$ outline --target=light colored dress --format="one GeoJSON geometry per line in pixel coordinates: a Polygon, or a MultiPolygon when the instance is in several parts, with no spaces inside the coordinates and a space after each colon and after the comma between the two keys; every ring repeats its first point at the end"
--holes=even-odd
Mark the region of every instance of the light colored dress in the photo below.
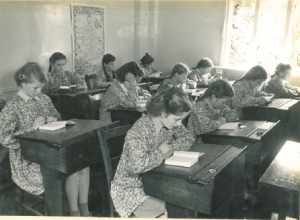
{"type": "Polygon", "coordinates": [[[186,90],[187,88],[188,90],[189,86],[185,84],[187,83],[182,83],[178,84],[172,80],[172,77],[171,76],[162,81],[160,86],[158,87],[157,92],[158,93],[159,93],[167,89],[174,87],[180,88],[185,87],[186,90]],[[183,85],[184,84],[186,85],[183,85]]]}
{"type": "Polygon", "coordinates": [[[197,142],[201,142],[201,136],[198,135],[200,135],[214,131],[218,129],[219,128],[219,124],[217,121],[220,117],[224,117],[228,123],[229,122],[238,121],[238,115],[236,111],[237,110],[231,109],[226,105],[225,104],[222,108],[216,109],[212,109],[207,102],[203,99],[195,103],[193,110],[190,114],[187,127],[197,138],[197,142]]]}
{"type": "Polygon", "coordinates": [[[194,81],[197,82],[197,85],[208,85],[209,83],[209,79],[212,77],[210,73],[201,74],[198,69],[194,69],[190,72],[192,73],[189,73],[188,77],[189,79],[194,81]]]}
{"type": "Polygon", "coordinates": [[[252,106],[257,106],[259,96],[265,94],[265,93],[261,91],[260,87],[256,87],[254,88],[245,80],[241,80],[233,84],[233,87],[235,91],[235,95],[232,99],[230,108],[236,109],[236,110],[240,119],[243,119],[243,112],[242,114],[243,107],[252,106]]]}
{"type": "Polygon", "coordinates": [[[142,65],[140,65],[143,73],[143,77],[147,77],[147,76],[156,72],[158,71],[154,69],[153,68],[149,69],[145,67],[142,65]]]}
{"type": "Polygon", "coordinates": [[[291,86],[287,81],[280,78],[280,77],[276,75],[268,79],[263,88],[264,91],[268,93],[272,93],[276,95],[278,97],[285,98],[289,98],[297,96],[299,96],[300,87],[291,86]]]}
{"type": "Polygon", "coordinates": [[[48,72],[47,75],[47,81],[44,86],[42,90],[43,93],[49,95],[53,93],[61,86],[66,86],[77,85],[76,89],[86,89],[87,87],[85,81],[81,79],[77,73],[73,73],[68,71],[64,71],[62,74],[58,75],[59,74],[53,75],[52,73],[48,72]]]}
{"type": "Polygon", "coordinates": [[[103,96],[101,100],[101,106],[99,110],[99,119],[102,120],[106,121],[111,122],[111,115],[108,109],[116,107],[120,105],[124,107],[134,108],[135,107],[140,95],[142,96],[143,95],[147,94],[151,96],[149,93],[138,86],[131,86],[128,90],[121,82],[117,81],[113,81],[108,89],[103,96]]]}
{"type": "Polygon", "coordinates": [[[14,136],[33,131],[33,124],[35,119],[41,116],[45,117],[50,116],[55,117],[59,119],[59,115],[48,96],[41,94],[34,98],[30,97],[20,90],[6,105],[0,113],[0,144],[9,149],[9,154],[13,181],[22,189],[34,195],[38,195],[44,192],[43,182],[39,164],[23,159],[19,141],[14,136]]]}
{"type": "Polygon", "coordinates": [[[143,114],[141,118],[137,121],[135,123],[131,129],[129,130],[125,139],[124,147],[111,188],[111,195],[114,205],[114,206],[121,217],[127,217],[139,206],[150,197],[145,194],[140,174],[159,166],[163,162],[162,151],[157,148],[164,142],[168,141],[172,149],[177,150],[187,150],[194,144],[195,140],[192,133],[189,131],[182,125],[171,130],[167,130],[164,126],[156,136],[156,130],[152,120],[148,115],[143,114]]]}
{"type": "Polygon", "coordinates": [[[107,78],[104,72],[103,66],[102,68],[100,68],[99,72],[96,73],[96,76],[95,81],[97,86],[100,87],[104,87],[110,85],[112,81],[117,80],[115,79],[116,77],[114,72],[110,72],[106,70],[107,74],[108,74],[109,78],[107,78]]]}

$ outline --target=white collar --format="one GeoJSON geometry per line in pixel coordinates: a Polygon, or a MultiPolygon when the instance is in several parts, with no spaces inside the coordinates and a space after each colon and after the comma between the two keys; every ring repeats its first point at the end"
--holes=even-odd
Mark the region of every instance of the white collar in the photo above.
{"type": "Polygon", "coordinates": [[[20,89],[18,93],[16,94],[18,95],[26,102],[28,102],[29,99],[32,98],[39,100],[40,100],[38,96],[34,97],[32,97],[28,95],[25,93],[24,92],[24,91],[20,89]]]}

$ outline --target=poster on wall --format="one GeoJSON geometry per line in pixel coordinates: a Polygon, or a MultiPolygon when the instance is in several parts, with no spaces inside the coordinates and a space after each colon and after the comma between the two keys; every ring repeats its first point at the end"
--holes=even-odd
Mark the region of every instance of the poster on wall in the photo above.
{"type": "Polygon", "coordinates": [[[101,65],[101,60],[105,52],[105,8],[101,7],[97,7],[76,5],[72,5],[72,21],[73,43],[73,58],[74,68],[77,73],[81,75],[90,74],[94,74],[100,69],[101,65]]]}

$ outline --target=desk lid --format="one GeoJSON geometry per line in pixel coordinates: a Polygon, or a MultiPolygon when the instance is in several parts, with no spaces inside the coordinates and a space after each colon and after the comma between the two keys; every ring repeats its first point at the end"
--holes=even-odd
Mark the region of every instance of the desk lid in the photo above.
{"type": "Polygon", "coordinates": [[[76,139],[79,139],[83,137],[88,133],[97,129],[107,126],[112,123],[106,122],[100,122],[99,120],[77,119],[70,119],[76,123],[75,125],[66,125],[66,127],[55,131],[37,130],[36,130],[29,132],[16,136],[17,139],[24,140],[28,140],[40,142],[50,143],[56,147],[62,147],[62,144],[66,142],[73,141],[76,139]]]}
{"type": "Polygon", "coordinates": [[[136,107],[132,108],[126,107],[119,105],[119,106],[112,108],[108,109],[109,112],[116,111],[122,111],[127,112],[125,111],[134,112],[138,112],[147,113],[147,110],[144,108],[140,107],[136,107]]]}
{"type": "Polygon", "coordinates": [[[186,179],[190,183],[195,183],[205,185],[213,185],[213,180],[216,175],[234,158],[240,153],[243,149],[233,147],[229,145],[224,145],[206,144],[200,143],[202,144],[196,144],[189,150],[191,151],[200,152],[204,152],[205,154],[201,156],[196,164],[189,168],[183,167],[173,166],[162,164],[158,167],[148,172],[157,172],[162,173],[167,176],[172,176],[186,179]]]}
{"type": "Polygon", "coordinates": [[[77,90],[69,92],[59,93],[55,93],[49,96],[55,96],[55,97],[59,96],[72,97],[74,98],[75,97],[85,96],[98,94],[100,93],[104,93],[106,92],[108,88],[98,88],[94,89],[87,89],[77,90]]]}

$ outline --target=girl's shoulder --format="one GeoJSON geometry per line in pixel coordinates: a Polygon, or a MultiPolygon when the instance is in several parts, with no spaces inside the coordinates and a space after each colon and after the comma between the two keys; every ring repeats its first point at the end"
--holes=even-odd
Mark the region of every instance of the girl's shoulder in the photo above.
{"type": "Polygon", "coordinates": [[[136,134],[143,136],[142,134],[148,133],[152,129],[154,125],[153,124],[146,114],[143,114],[133,125],[131,129],[128,131],[128,135],[138,135],[136,134]]]}

